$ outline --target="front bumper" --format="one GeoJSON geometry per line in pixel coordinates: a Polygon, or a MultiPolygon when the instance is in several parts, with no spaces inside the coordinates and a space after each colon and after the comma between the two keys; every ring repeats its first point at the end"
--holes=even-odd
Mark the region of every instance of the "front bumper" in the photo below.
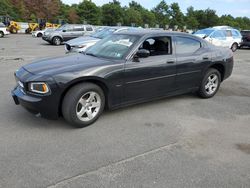
{"type": "Polygon", "coordinates": [[[50,38],[51,37],[46,36],[43,36],[42,39],[48,42],[52,42],[50,38]]]}
{"type": "Polygon", "coordinates": [[[19,86],[17,86],[11,93],[13,99],[16,105],[20,105],[19,104],[29,111],[35,114],[41,114],[42,117],[50,119],[57,119],[59,115],[58,110],[58,104],[55,103],[51,97],[52,96],[32,96],[23,92],[22,88],[19,86]]]}

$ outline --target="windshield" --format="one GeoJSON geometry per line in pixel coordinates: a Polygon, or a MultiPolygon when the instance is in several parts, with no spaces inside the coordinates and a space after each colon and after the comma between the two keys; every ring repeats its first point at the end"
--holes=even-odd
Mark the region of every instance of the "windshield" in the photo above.
{"type": "Polygon", "coordinates": [[[120,35],[112,35],[98,42],[87,50],[86,53],[86,55],[90,55],[98,57],[108,58],[115,59],[122,59],[128,53],[131,48],[139,38],[138,36],[130,35],[126,35],[122,34],[120,35]]]}
{"type": "Polygon", "coordinates": [[[203,34],[207,36],[208,36],[215,30],[211,29],[204,29],[200,30],[198,30],[198,31],[194,33],[196,34],[203,34]]]}
{"type": "Polygon", "coordinates": [[[91,34],[92,37],[102,39],[115,32],[117,29],[113,28],[106,28],[102,30],[93,34],[92,36],[91,34]]]}

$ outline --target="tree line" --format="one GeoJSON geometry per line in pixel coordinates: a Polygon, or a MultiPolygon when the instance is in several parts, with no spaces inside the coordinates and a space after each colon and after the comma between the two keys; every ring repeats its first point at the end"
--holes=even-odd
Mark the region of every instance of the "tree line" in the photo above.
{"type": "Polygon", "coordinates": [[[146,9],[140,4],[135,1],[131,1],[128,6],[121,6],[121,4],[118,0],[114,0],[101,6],[98,6],[90,0],[84,0],[78,4],[69,5],[65,4],[60,0],[0,0],[0,15],[9,15],[14,21],[36,21],[37,18],[46,19],[52,22],[55,20],[62,19],[69,23],[86,23],[96,25],[104,25],[113,26],[118,24],[130,26],[141,26],[169,28],[174,28],[178,26],[179,29],[198,29],[210,27],[217,25],[226,25],[241,29],[250,29],[250,19],[247,17],[234,17],[230,15],[226,15],[218,16],[215,10],[210,9],[202,10],[195,10],[191,5],[187,10],[185,14],[182,12],[178,3],[167,4],[165,0],[163,0],[150,10],[146,9]]]}

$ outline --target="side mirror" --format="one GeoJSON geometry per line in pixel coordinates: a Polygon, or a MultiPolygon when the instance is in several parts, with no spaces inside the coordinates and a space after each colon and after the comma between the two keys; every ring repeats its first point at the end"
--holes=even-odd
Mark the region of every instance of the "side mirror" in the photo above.
{"type": "Polygon", "coordinates": [[[202,38],[205,39],[209,36],[207,35],[206,35],[202,38]]]}
{"type": "Polygon", "coordinates": [[[150,51],[145,49],[139,49],[136,54],[137,57],[140,58],[146,58],[150,56],[150,51]]]}

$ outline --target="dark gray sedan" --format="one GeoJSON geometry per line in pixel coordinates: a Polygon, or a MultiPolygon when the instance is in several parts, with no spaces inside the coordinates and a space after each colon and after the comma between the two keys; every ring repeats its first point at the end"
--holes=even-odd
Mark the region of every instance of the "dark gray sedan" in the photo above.
{"type": "Polygon", "coordinates": [[[222,81],[223,81],[231,75],[233,68],[233,55],[231,50],[214,46],[202,39],[191,35],[177,32],[153,31],[142,31],[138,32],[130,32],[118,33],[103,39],[87,50],[85,54],[79,54],[38,61],[24,66],[18,70],[15,74],[17,85],[11,93],[16,104],[20,104],[30,111],[48,118],[57,118],[61,115],[69,122],[79,127],[84,127],[96,121],[106,106],[106,109],[113,109],[129,105],[170,96],[196,91],[201,98],[209,98],[214,96],[218,90],[222,81]]]}

